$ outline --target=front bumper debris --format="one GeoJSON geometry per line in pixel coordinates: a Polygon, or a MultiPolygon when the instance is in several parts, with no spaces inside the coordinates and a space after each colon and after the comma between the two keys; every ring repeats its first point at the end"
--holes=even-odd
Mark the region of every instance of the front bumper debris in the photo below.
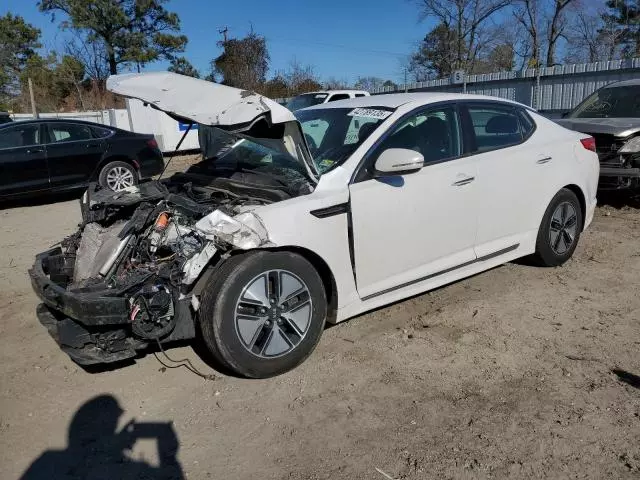
{"type": "MultiPolygon", "coordinates": [[[[35,309],[38,319],[63,351],[80,365],[88,365],[118,362],[136,357],[137,351],[148,347],[148,340],[138,338],[133,334],[129,317],[130,307],[125,296],[116,290],[99,287],[86,287],[75,290],[71,290],[53,280],[58,276],[61,263],[62,249],[58,247],[39,254],[29,273],[34,291],[43,302],[35,309]]],[[[176,305],[176,326],[169,335],[161,339],[161,343],[195,337],[195,327],[187,299],[176,305]]]]}
{"type": "Polygon", "coordinates": [[[42,253],[36,256],[36,260],[29,272],[33,289],[39,297],[46,305],[83,324],[89,326],[123,324],[128,323],[128,316],[129,308],[125,298],[104,295],[104,291],[90,292],[71,292],[51,280],[48,276],[49,261],[54,257],[62,255],[62,250],[58,247],[42,253]]]}
{"type": "Polygon", "coordinates": [[[610,164],[601,163],[600,172],[600,179],[598,188],[601,190],[616,190],[634,188],[640,187],[640,168],[626,167],[619,165],[612,166],[611,162],[610,164]]]}

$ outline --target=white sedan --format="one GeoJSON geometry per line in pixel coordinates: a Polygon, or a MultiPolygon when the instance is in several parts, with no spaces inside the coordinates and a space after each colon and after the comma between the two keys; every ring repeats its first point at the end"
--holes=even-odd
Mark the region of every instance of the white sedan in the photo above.
{"type": "Polygon", "coordinates": [[[599,166],[593,138],[562,128],[524,105],[491,97],[443,93],[388,94],[338,101],[297,111],[295,116],[285,108],[259,95],[165,72],[110,77],[110,91],[142,100],[178,119],[212,127],[225,138],[225,148],[179,175],[133,188],[127,195],[89,190],[83,200],[84,223],[80,232],[59,249],[41,254],[31,272],[35,290],[44,301],[38,317],[46,325],[65,351],[81,364],[120,360],[149,344],[194,337],[198,325],[212,354],[229,369],[248,377],[267,377],[286,372],[302,362],[318,343],[326,322],[337,322],[525,256],[532,256],[540,266],[560,266],[572,256],[582,231],[590,224],[594,213],[599,166]],[[94,336],[65,339],[59,323],[67,321],[94,336]],[[110,299],[108,314],[96,306],[102,298],[110,299]],[[112,325],[111,343],[99,340],[112,325]],[[96,242],[96,236],[115,231],[112,238],[96,242]],[[103,251],[82,253],[97,243],[103,251]],[[112,297],[126,300],[118,311],[112,297]],[[56,296],[54,287],[63,285],[66,291],[56,296]]]}

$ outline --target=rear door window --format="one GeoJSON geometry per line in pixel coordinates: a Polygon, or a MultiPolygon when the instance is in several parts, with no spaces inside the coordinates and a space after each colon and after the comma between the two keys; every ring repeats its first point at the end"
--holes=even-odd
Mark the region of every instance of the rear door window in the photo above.
{"type": "Polygon", "coordinates": [[[52,123],[47,124],[49,136],[49,142],[53,144],[77,141],[89,140],[94,138],[90,126],[78,124],[52,123]]]}
{"type": "Polygon", "coordinates": [[[515,109],[507,106],[503,107],[499,106],[472,106],[468,106],[468,112],[472,125],[476,143],[476,152],[483,152],[507,147],[521,142],[523,138],[520,123],[515,109]]]}
{"type": "Polygon", "coordinates": [[[0,149],[4,149],[31,146],[40,144],[40,129],[38,124],[29,124],[27,125],[16,125],[0,130],[0,149]]]}

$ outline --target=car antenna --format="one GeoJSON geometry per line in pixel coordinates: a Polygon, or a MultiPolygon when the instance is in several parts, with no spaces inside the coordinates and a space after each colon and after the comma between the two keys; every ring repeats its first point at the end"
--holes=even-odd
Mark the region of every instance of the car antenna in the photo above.
{"type": "Polygon", "coordinates": [[[191,129],[193,125],[193,123],[189,123],[186,130],[180,139],[176,146],[175,150],[174,150],[172,155],[167,162],[158,178],[159,181],[163,176],[173,157],[177,153],[185,138],[191,129]]]}

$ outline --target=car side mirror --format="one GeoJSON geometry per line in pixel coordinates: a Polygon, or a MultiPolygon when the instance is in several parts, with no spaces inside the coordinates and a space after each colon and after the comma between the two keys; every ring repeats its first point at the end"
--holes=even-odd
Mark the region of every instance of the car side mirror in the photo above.
{"type": "Polygon", "coordinates": [[[424,158],[422,154],[413,150],[401,148],[391,148],[383,151],[376,161],[374,166],[376,176],[402,175],[417,172],[424,166],[424,158]]]}

